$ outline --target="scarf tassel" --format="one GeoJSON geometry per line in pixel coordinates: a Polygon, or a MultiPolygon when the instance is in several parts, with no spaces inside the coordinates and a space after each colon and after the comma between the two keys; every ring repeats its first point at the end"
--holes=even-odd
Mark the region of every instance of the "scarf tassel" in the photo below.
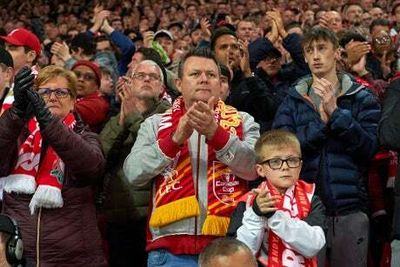
{"type": "Polygon", "coordinates": [[[40,207],[47,208],[59,208],[63,207],[63,200],[61,192],[62,191],[58,188],[53,186],[45,185],[39,185],[36,190],[33,196],[29,205],[30,210],[32,215],[34,214],[36,209],[40,207]]]}
{"type": "Polygon", "coordinates": [[[205,220],[202,229],[202,234],[204,235],[221,236],[225,236],[227,232],[230,221],[230,217],[225,217],[212,215],[208,215],[205,220]]]}
{"type": "Polygon", "coordinates": [[[7,193],[16,192],[14,193],[32,194],[35,192],[36,186],[36,182],[34,178],[32,176],[24,174],[12,174],[5,178],[5,182],[4,189],[7,193]]]}
{"type": "Polygon", "coordinates": [[[174,222],[190,217],[198,216],[200,214],[200,210],[198,202],[195,196],[188,196],[190,197],[183,198],[169,203],[155,208],[152,213],[149,223],[150,227],[159,228],[174,222]]]}

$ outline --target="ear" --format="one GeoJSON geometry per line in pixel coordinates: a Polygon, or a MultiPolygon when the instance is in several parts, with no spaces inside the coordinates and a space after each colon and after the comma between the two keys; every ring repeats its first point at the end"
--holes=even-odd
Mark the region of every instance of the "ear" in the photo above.
{"type": "Polygon", "coordinates": [[[335,53],[335,57],[336,61],[340,61],[341,59],[341,52],[342,48],[340,47],[336,49],[335,53]]]}
{"type": "Polygon", "coordinates": [[[177,88],[180,93],[182,93],[181,86],[182,80],[178,78],[174,80],[176,88],[177,88]]]}
{"type": "Polygon", "coordinates": [[[267,176],[264,174],[264,169],[263,165],[259,164],[256,164],[256,171],[258,175],[258,176],[263,177],[267,176]]]}

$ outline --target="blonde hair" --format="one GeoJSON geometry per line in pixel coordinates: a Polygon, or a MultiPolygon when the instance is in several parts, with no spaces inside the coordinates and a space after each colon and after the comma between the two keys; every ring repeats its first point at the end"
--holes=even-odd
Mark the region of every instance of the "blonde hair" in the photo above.
{"type": "Polygon", "coordinates": [[[264,133],[260,136],[255,145],[256,160],[257,164],[264,160],[264,151],[268,149],[269,150],[277,150],[283,147],[290,147],[295,148],[299,153],[300,158],[301,156],[301,152],[300,143],[296,135],[286,130],[280,129],[271,130],[264,133]]]}
{"type": "Polygon", "coordinates": [[[77,92],[76,88],[77,84],[77,78],[75,74],[71,71],[64,68],[60,66],[52,65],[50,65],[40,70],[35,80],[34,81],[35,87],[37,88],[43,84],[54,78],[61,77],[65,78],[67,82],[68,88],[70,91],[73,98],[77,98],[77,92]]]}

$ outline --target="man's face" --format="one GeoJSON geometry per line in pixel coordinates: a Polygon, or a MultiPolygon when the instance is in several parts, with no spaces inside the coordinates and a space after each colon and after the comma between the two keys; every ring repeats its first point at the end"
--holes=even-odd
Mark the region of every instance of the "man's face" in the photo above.
{"type": "Polygon", "coordinates": [[[237,4],[234,8],[233,10],[233,14],[238,17],[240,17],[244,15],[245,13],[245,6],[241,4],[237,4]]]}
{"type": "Polygon", "coordinates": [[[398,6],[397,6],[394,12],[394,18],[397,23],[400,23],[400,5],[398,6]]]}
{"type": "Polygon", "coordinates": [[[350,5],[348,8],[346,13],[347,19],[351,25],[357,26],[360,25],[362,18],[363,11],[361,7],[357,5],[350,5]]]}
{"type": "Polygon", "coordinates": [[[134,70],[133,77],[131,89],[133,90],[134,95],[141,99],[158,99],[162,91],[161,74],[157,67],[145,64],[141,64],[134,70]]]}
{"type": "Polygon", "coordinates": [[[332,73],[332,72],[336,72],[336,59],[338,56],[338,49],[334,47],[332,43],[326,40],[321,39],[310,42],[312,43],[307,44],[303,47],[305,59],[313,75],[315,75],[319,78],[323,78],[332,73]]]}
{"type": "Polygon", "coordinates": [[[378,7],[373,7],[375,8],[372,8],[369,12],[372,18],[372,20],[383,18],[384,14],[383,10],[382,9],[378,7]]]}
{"type": "Polygon", "coordinates": [[[226,34],[221,36],[216,40],[215,47],[215,54],[217,58],[219,61],[233,69],[237,68],[239,66],[240,58],[240,53],[239,44],[237,38],[231,35],[226,34]]]}
{"type": "Polygon", "coordinates": [[[251,41],[252,33],[254,31],[255,27],[254,23],[253,23],[249,21],[240,21],[237,27],[237,31],[236,32],[239,39],[246,41],[251,41]]]}
{"type": "Polygon", "coordinates": [[[32,56],[29,55],[30,52],[26,53],[25,54],[25,50],[23,46],[17,46],[6,43],[6,49],[11,55],[13,60],[15,72],[17,73],[22,67],[27,66],[31,66],[33,61],[32,56]]]}
{"type": "Polygon", "coordinates": [[[208,266],[219,267],[241,267],[245,266],[252,267],[256,267],[256,265],[251,263],[253,262],[257,262],[253,259],[251,254],[242,249],[241,249],[230,255],[222,256],[216,256],[211,260],[210,261],[208,266]]]}
{"type": "Polygon", "coordinates": [[[99,85],[97,83],[96,79],[97,79],[95,74],[93,70],[87,66],[81,65],[73,69],[73,71],[76,75],[78,79],[77,88],[77,92],[78,96],[86,96],[94,92],[99,89],[99,85]]]}
{"type": "Polygon", "coordinates": [[[99,52],[110,51],[112,50],[111,47],[110,41],[106,40],[102,40],[102,41],[97,42],[96,46],[96,50],[99,52]]]}
{"type": "Polygon", "coordinates": [[[163,48],[169,56],[173,54],[173,41],[168,37],[164,36],[160,36],[156,38],[155,41],[159,43],[163,48]]]}
{"type": "Polygon", "coordinates": [[[124,30],[123,25],[121,20],[114,20],[113,22],[112,20],[111,26],[116,30],[122,32],[124,30]]]}
{"type": "Polygon", "coordinates": [[[201,29],[197,29],[192,32],[191,33],[190,35],[191,39],[191,43],[194,45],[192,46],[197,46],[197,44],[201,41],[202,37],[202,33],[201,29]]]}
{"type": "Polygon", "coordinates": [[[372,18],[369,12],[364,12],[362,15],[362,24],[363,26],[368,28],[372,21],[372,18]]]}
{"type": "Polygon", "coordinates": [[[198,101],[206,102],[213,96],[219,99],[221,92],[221,85],[219,71],[217,64],[211,59],[207,58],[193,56],[186,59],[183,68],[182,78],[176,80],[176,85],[182,94],[184,99],[186,108],[188,108],[193,104],[198,101]]]}
{"type": "Polygon", "coordinates": [[[328,14],[330,18],[330,25],[331,29],[335,32],[341,31],[343,27],[342,24],[342,18],[340,14],[336,11],[328,11],[328,14]]]}
{"type": "Polygon", "coordinates": [[[278,73],[281,68],[281,58],[273,57],[267,57],[267,58],[260,62],[258,66],[262,68],[264,72],[268,74],[270,77],[274,77],[278,73]]]}
{"type": "Polygon", "coordinates": [[[197,9],[196,7],[192,5],[193,6],[190,6],[188,7],[186,12],[188,17],[189,18],[193,20],[197,18],[197,9]]]}
{"type": "Polygon", "coordinates": [[[169,30],[174,37],[175,40],[180,40],[178,39],[182,38],[182,31],[180,27],[178,26],[174,26],[170,28],[169,29],[169,30]]]}

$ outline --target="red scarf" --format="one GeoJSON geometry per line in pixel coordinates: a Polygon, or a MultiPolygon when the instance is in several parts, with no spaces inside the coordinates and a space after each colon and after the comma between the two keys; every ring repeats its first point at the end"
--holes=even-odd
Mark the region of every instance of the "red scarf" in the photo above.
{"type": "MultiPolygon", "coordinates": [[[[317,257],[310,258],[306,258],[294,250],[287,244],[286,244],[272,231],[268,231],[268,258],[259,257],[260,262],[262,262],[264,266],[273,267],[284,267],[299,266],[299,263],[306,267],[317,267],[317,257]]],[[[286,190],[285,194],[276,206],[278,210],[285,211],[292,218],[304,219],[310,212],[311,206],[310,202],[315,189],[315,184],[309,184],[301,180],[298,180],[295,185],[286,190]]],[[[278,196],[281,194],[268,181],[264,181],[258,188],[266,189],[270,192],[271,196],[278,196]]],[[[255,196],[249,201],[254,202],[255,196]]]]}
{"type": "MultiPolygon", "coordinates": [[[[200,215],[200,210],[194,186],[194,179],[199,179],[196,173],[192,173],[191,159],[187,140],[180,151],[176,156],[171,164],[159,175],[155,181],[155,201],[149,224],[152,227],[158,228],[183,219],[200,215]]],[[[207,216],[202,229],[203,235],[210,235],[225,236],[229,223],[231,214],[236,206],[239,199],[247,190],[247,183],[243,180],[235,176],[228,167],[217,160],[214,149],[208,147],[207,175],[208,179],[208,207],[207,216]]],[[[237,135],[241,140],[243,137],[242,120],[237,110],[232,107],[224,105],[223,101],[218,101],[215,111],[215,118],[219,125],[231,133],[237,135]]],[[[176,130],[179,120],[185,113],[183,98],[179,97],[174,103],[173,107],[164,114],[162,118],[158,133],[158,140],[169,136],[176,130]]]]}
{"type": "MultiPolygon", "coordinates": [[[[59,208],[63,206],[63,201],[61,192],[64,179],[64,164],[55,151],[49,146],[44,155],[41,154],[42,144],[42,138],[39,126],[35,117],[28,121],[28,129],[30,134],[20,148],[17,162],[13,170],[6,180],[5,187],[5,191],[9,193],[11,192],[29,194],[33,194],[29,207],[33,215],[35,210],[40,207],[49,208],[59,208]]],[[[69,113],[64,119],[63,123],[71,129],[74,127],[76,121],[73,114],[69,113]]]]}

